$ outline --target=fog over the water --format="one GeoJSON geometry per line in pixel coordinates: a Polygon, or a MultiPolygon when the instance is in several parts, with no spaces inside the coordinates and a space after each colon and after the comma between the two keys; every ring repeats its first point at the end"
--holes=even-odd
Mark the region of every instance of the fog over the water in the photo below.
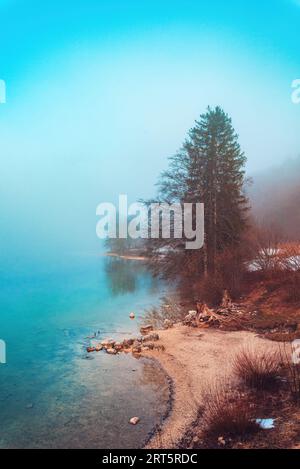
{"type": "Polygon", "coordinates": [[[167,166],[167,158],[179,148],[195,119],[209,106],[220,105],[231,115],[242,146],[248,158],[247,171],[253,175],[297,156],[300,148],[300,107],[291,103],[291,82],[300,75],[298,47],[300,9],[295,2],[283,0],[251,2],[210,2],[177,2],[100,2],[54,2],[37,10],[35,1],[16,2],[7,0],[0,3],[1,24],[0,41],[7,44],[0,60],[0,77],[7,81],[7,103],[0,106],[1,210],[1,238],[2,254],[21,256],[49,256],[68,251],[96,251],[100,245],[95,234],[97,204],[104,201],[116,201],[119,194],[126,193],[131,201],[153,195],[157,175],[167,166]]]}
{"type": "Polygon", "coordinates": [[[300,156],[298,158],[287,160],[283,163],[279,165],[260,172],[253,175],[253,183],[249,189],[250,199],[254,216],[259,225],[263,225],[282,240],[299,240],[300,236],[300,156]]]}

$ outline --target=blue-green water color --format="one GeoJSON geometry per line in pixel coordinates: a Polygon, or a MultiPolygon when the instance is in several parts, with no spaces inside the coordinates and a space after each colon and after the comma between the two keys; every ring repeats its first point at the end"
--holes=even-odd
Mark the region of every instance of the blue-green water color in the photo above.
{"type": "Polygon", "coordinates": [[[144,359],[137,360],[130,355],[109,356],[104,352],[87,354],[86,349],[90,342],[89,337],[95,333],[100,340],[106,337],[125,337],[137,333],[138,321],[129,319],[129,312],[134,311],[138,317],[149,307],[158,303],[166,287],[152,278],[143,265],[136,261],[127,261],[86,254],[73,254],[45,264],[20,262],[13,272],[1,265],[1,305],[0,336],[6,343],[8,363],[0,365],[0,447],[81,448],[127,448],[140,447],[150,431],[159,422],[166,411],[169,391],[166,378],[162,370],[151,361],[144,359]],[[141,418],[140,424],[134,427],[127,423],[133,415],[141,418]]]}

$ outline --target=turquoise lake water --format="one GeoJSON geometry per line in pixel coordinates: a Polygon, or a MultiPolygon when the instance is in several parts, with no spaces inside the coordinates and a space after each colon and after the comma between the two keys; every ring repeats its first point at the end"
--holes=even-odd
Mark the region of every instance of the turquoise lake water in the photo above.
{"type": "Polygon", "coordinates": [[[7,363],[0,366],[0,448],[140,448],[151,429],[159,422],[166,411],[168,396],[168,384],[164,374],[157,365],[146,359],[136,359],[129,355],[110,356],[103,352],[87,354],[86,347],[91,342],[87,337],[97,333],[100,340],[107,337],[126,337],[137,333],[138,321],[129,319],[129,312],[134,311],[138,317],[149,307],[157,305],[166,288],[162,283],[154,279],[138,261],[126,261],[89,254],[71,254],[49,264],[18,264],[12,272],[1,263],[1,299],[0,338],[6,341],[7,363]],[[132,426],[127,423],[132,416],[140,416],[140,425],[132,426]]]}

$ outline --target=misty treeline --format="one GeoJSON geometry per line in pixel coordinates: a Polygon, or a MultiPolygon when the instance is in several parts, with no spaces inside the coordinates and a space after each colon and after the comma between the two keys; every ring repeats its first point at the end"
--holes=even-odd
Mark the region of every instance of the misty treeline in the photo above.
{"type": "Polygon", "coordinates": [[[156,201],[160,203],[204,203],[204,245],[202,249],[194,250],[185,249],[184,239],[164,239],[148,240],[147,246],[151,259],[151,266],[154,272],[161,274],[168,278],[180,278],[182,284],[197,285],[198,290],[206,284],[212,286],[218,283],[221,296],[222,289],[228,287],[221,277],[228,278],[226,271],[228,265],[239,264],[242,256],[241,247],[248,224],[249,204],[244,190],[246,182],[245,175],[245,168],[246,158],[240,147],[237,135],[232,125],[231,118],[219,107],[207,109],[206,113],[202,114],[189,133],[180,150],[170,158],[168,169],[162,173],[158,182],[158,197],[156,201]]]}
{"type": "MultiPolygon", "coordinates": [[[[288,176],[282,179],[286,182],[274,186],[274,177],[258,179],[256,184],[247,179],[245,173],[246,157],[242,151],[230,117],[219,107],[213,108],[209,107],[189,132],[182,146],[176,154],[169,158],[168,168],[159,176],[157,198],[143,202],[149,205],[153,203],[181,204],[188,203],[204,203],[204,246],[200,249],[186,249],[186,239],[173,237],[141,240],[109,240],[110,249],[121,253],[127,250],[142,250],[148,254],[150,260],[149,265],[153,273],[168,279],[177,280],[181,291],[212,304],[219,303],[226,288],[234,299],[242,294],[243,284],[247,282],[252,263],[258,270],[269,273],[290,270],[290,265],[283,259],[299,259],[299,265],[294,269],[293,278],[296,282],[293,291],[299,291],[300,253],[298,244],[291,244],[292,239],[298,239],[295,228],[300,219],[298,208],[300,201],[300,188],[296,175],[292,186],[288,184],[288,176]],[[249,195],[254,202],[254,210],[250,207],[249,195]],[[270,181],[264,185],[263,180],[270,181]]],[[[299,174],[300,164],[299,160],[294,174],[299,174]]]]}
{"type": "MultiPolygon", "coordinates": [[[[279,184],[280,188],[279,194],[285,194],[286,205],[280,202],[275,194],[278,203],[272,205],[271,195],[269,206],[262,200],[258,200],[253,211],[247,194],[256,201],[254,197],[256,186],[245,175],[246,157],[242,151],[230,118],[220,107],[210,108],[202,115],[191,130],[179,151],[169,159],[168,169],[161,174],[158,183],[158,194],[156,202],[164,203],[204,202],[204,247],[199,250],[187,250],[183,239],[148,239],[146,244],[153,272],[168,278],[179,279],[179,284],[186,293],[192,293],[195,297],[213,304],[219,303],[226,288],[232,297],[238,297],[242,293],[244,284],[249,281],[249,274],[253,266],[265,275],[277,273],[283,278],[283,272],[288,272],[288,283],[292,279],[298,289],[299,283],[300,253],[298,244],[290,241],[299,237],[295,236],[295,228],[300,217],[293,212],[300,201],[300,187],[295,175],[294,179],[293,190],[284,189],[284,184],[279,184]],[[298,258],[299,267],[294,265],[298,258]]],[[[274,192],[271,177],[268,187],[270,193],[274,192]]],[[[300,174],[298,169],[295,174],[300,174]]]]}
{"type": "Polygon", "coordinates": [[[252,213],[256,220],[257,224],[267,226],[270,231],[275,232],[277,236],[284,240],[294,241],[298,241],[300,236],[300,157],[296,158],[290,159],[279,165],[253,175],[253,183],[248,188],[248,194],[251,201],[251,205],[252,213]]]}

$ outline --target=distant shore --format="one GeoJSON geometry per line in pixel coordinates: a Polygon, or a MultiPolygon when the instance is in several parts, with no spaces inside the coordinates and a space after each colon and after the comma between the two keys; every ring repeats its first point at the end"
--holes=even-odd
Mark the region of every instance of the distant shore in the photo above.
{"type": "Polygon", "coordinates": [[[254,333],[246,331],[236,331],[232,332],[213,329],[200,330],[177,324],[170,329],[158,331],[160,339],[159,343],[165,347],[165,352],[151,351],[142,354],[157,360],[172,381],[172,394],[170,398],[171,409],[160,430],[146,443],[146,448],[176,448],[176,446],[196,419],[200,408],[203,404],[203,394],[207,385],[212,382],[225,376],[231,376],[231,363],[233,357],[241,347],[252,345],[256,351],[270,349],[276,349],[277,343],[259,337],[254,333]]]}
{"type": "Polygon", "coordinates": [[[122,259],[130,260],[143,261],[148,261],[149,259],[147,256],[143,255],[129,254],[131,253],[122,254],[111,252],[106,252],[104,255],[108,257],[116,257],[122,259]]]}

